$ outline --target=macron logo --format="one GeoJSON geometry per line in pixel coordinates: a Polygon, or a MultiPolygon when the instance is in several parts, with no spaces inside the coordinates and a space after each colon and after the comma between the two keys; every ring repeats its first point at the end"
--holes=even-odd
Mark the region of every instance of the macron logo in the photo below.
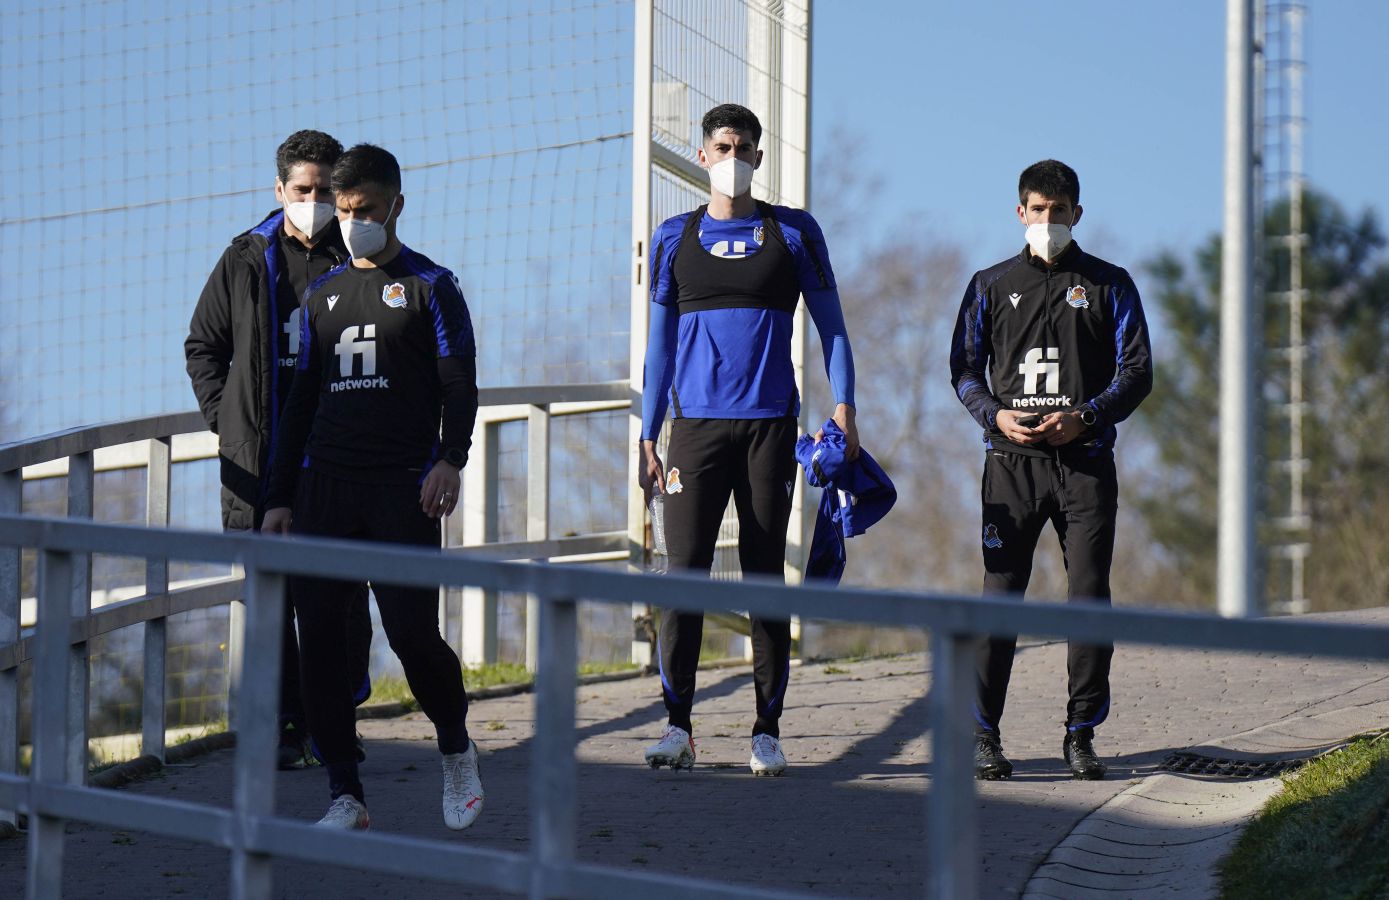
{"type": "Polygon", "coordinates": [[[340,340],[334,347],[339,360],[339,375],[345,379],[355,374],[355,361],[359,355],[362,359],[361,375],[366,376],[374,375],[376,368],[376,358],[375,323],[362,326],[349,326],[341,332],[340,340]]]}

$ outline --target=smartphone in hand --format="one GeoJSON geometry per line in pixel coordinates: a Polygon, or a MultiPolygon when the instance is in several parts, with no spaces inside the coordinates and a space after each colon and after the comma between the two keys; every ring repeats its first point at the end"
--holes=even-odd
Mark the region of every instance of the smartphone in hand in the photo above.
{"type": "Polygon", "coordinates": [[[1021,427],[1030,428],[1037,428],[1040,424],[1043,417],[1039,414],[1029,414],[1031,415],[1022,416],[1016,419],[1016,424],[1021,427]]]}

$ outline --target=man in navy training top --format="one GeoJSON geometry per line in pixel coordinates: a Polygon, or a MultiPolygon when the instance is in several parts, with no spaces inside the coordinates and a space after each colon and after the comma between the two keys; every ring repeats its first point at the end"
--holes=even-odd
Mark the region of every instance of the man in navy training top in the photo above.
{"type": "MultiPolygon", "coordinates": [[[[1035,546],[1047,521],[1057,530],[1068,575],[1070,601],[1109,603],[1118,491],[1113,451],[1117,424],[1129,417],[1152,388],[1150,340],[1138,291],[1126,270],[1083,252],[1070,235],[1082,214],[1077,173],[1059,161],[1045,160],[1024,169],[1019,180],[1017,216],[1025,228],[1026,244],[1020,253],[974,275],[966,290],[952,339],[951,373],[957,396],[984,430],[985,462],[982,482],[984,593],[1023,596],[1028,585],[1035,546]]],[[[1101,779],[1107,770],[1093,751],[1093,729],[1104,721],[1110,708],[1109,676],[1113,647],[1072,642],[1068,646],[1069,697],[1062,754],[1075,779],[1101,779]]],[[[979,639],[975,775],[982,779],[1010,778],[1013,768],[1002,752],[1000,727],[1017,636],[987,636],[979,639]]]]}
{"type": "MultiPolygon", "coordinates": [[[[316,281],[303,302],[300,354],[271,475],[264,532],[357,539],[440,548],[440,518],[455,509],[477,410],[475,343],[466,303],[451,272],[401,244],[395,229],[405,205],[397,160],[382,148],[362,143],[343,154],[331,174],[337,217],[351,260],[316,281]]],[[[484,805],[477,750],[466,729],[467,700],[458,659],[438,631],[437,590],[372,582],[382,623],[415,697],[435,727],[443,768],[442,812],[447,827],[457,830],[471,825],[484,805]]],[[[292,578],[289,590],[300,621],[303,679],[308,724],[328,772],[332,803],[320,826],[362,830],[370,826],[352,740],[354,724],[351,684],[341,675],[346,632],[341,606],[357,586],[323,578],[292,578]]]]}
{"type": "MultiPolygon", "coordinates": [[[[338,141],[321,131],[301,130],[289,136],[277,149],[275,194],[279,207],[254,228],[233,238],[209,277],[192,316],[185,351],[188,374],[208,428],[219,437],[222,519],[225,530],[255,530],[261,526],[271,455],[299,349],[299,303],[309,283],[348,258],[334,217],[329,175],[344,148],[338,141]]],[[[300,690],[298,646],[292,606],[286,605],[282,647],[279,768],[294,769],[317,764],[310,745],[300,690]]],[[[372,630],[365,586],[345,607],[350,620],[347,670],[359,704],[370,695],[369,661],[372,630]]]]}
{"type": "MultiPolygon", "coordinates": [[[[665,492],[665,529],[671,567],[709,572],[722,516],[732,494],[739,521],[739,556],[743,573],[783,576],[786,536],[797,469],[794,454],[800,400],[790,357],[793,315],[802,294],[820,336],[836,405],[832,416],[844,432],[850,455],[857,456],[852,356],[824,238],[816,221],[805,211],[755,201],[751,193],[753,173],[762,161],[760,122],[747,108],[728,103],[711,109],[702,119],[703,143],[697,156],[712,180],[709,204],[667,220],[657,229],[650,246],[651,321],[646,357],[639,473],[644,492],[665,492]],[[669,404],[673,417],[667,470],[656,452],[656,443],[669,404]]],[[[644,752],[648,765],[690,769],[695,761],[691,714],[702,635],[703,612],[668,611],[661,617],[658,653],[668,724],[659,741],[644,752]]],[[[752,730],[751,771],[757,775],[781,775],[787,764],[778,733],[789,673],[790,622],[753,617],[751,621],[757,718],[752,730]]]]}

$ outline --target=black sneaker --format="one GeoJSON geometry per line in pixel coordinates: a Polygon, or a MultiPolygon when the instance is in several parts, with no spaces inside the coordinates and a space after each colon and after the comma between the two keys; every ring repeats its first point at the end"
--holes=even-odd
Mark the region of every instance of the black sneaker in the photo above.
{"type": "Polygon", "coordinates": [[[976,780],[998,780],[1010,778],[1013,773],[1013,764],[1003,755],[1000,738],[996,734],[988,733],[976,734],[974,762],[974,771],[976,780]]]}
{"type": "Polygon", "coordinates": [[[1093,729],[1085,728],[1074,731],[1068,731],[1063,743],[1063,756],[1069,767],[1074,778],[1082,780],[1102,780],[1108,770],[1095,753],[1093,746],[1093,729]]]}
{"type": "Polygon", "coordinates": [[[280,770],[294,770],[318,766],[319,762],[312,751],[307,729],[290,723],[282,729],[277,752],[277,765],[280,770]]]}

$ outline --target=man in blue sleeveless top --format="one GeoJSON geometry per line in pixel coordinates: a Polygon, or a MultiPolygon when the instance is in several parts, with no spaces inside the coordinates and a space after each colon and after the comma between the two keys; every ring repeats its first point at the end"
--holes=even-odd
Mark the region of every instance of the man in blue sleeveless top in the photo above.
{"type": "MultiPolygon", "coordinates": [[[[783,575],[787,530],[797,469],[794,454],[800,400],[791,360],[792,316],[802,295],[819,333],[835,403],[833,417],[845,434],[850,455],[857,456],[852,356],[822,231],[809,213],[752,199],[753,171],[761,164],[761,125],[750,109],[725,103],[703,117],[699,163],[711,173],[710,203],[662,223],[650,244],[651,323],[645,363],[640,478],[644,492],[664,491],[666,533],[671,567],[709,572],[723,513],[732,495],[739,519],[739,558],[744,574],[783,575]],[[666,469],[655,448],[668,405],[674,415],[666,469]]],[[[650,767],[692,768],[695,760],[691,715],[704,618],[701,612],[667,611],[661,618],[658,653],[668,724],[659,741],[644,752],[650,767]]],[[[778,730],[789,674],[790,622],[751,618],[757,717],[752,732],[751,771],[757,775],[781,775],[787,765],[778,730]]]]}

